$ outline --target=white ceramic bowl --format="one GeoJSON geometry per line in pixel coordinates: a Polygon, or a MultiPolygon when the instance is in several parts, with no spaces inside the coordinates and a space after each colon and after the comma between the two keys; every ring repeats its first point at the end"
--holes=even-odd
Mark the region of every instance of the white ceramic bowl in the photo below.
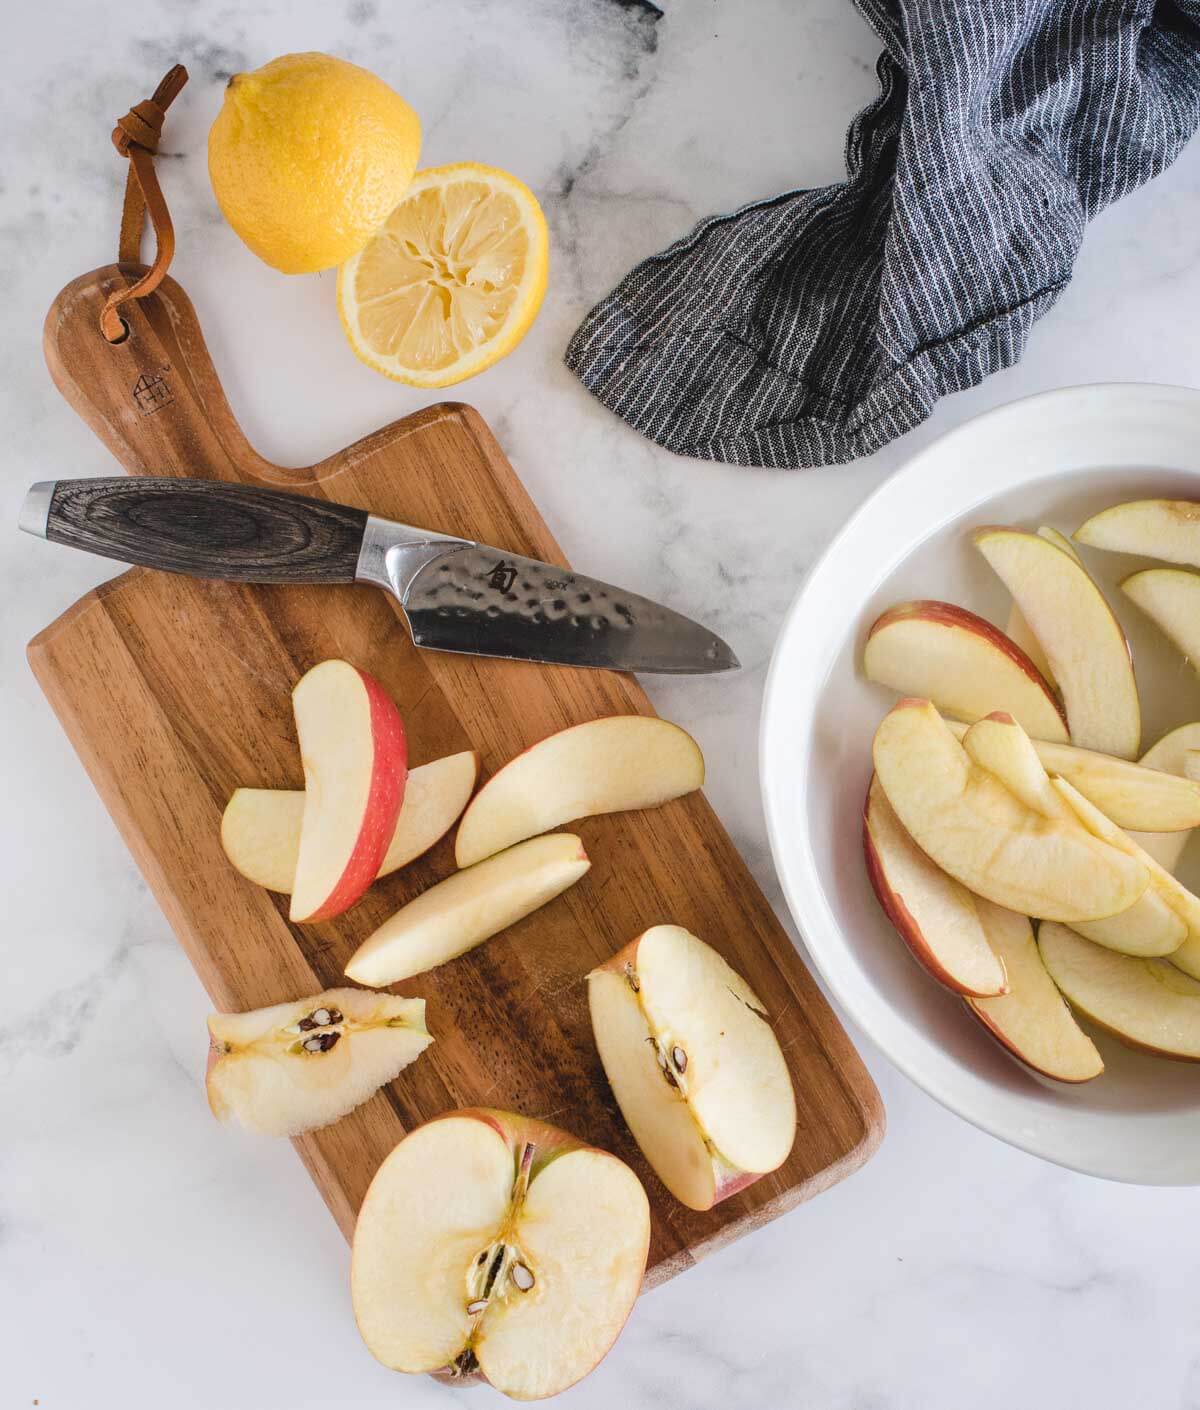
{"type": "MultiPolygon", "coordinates": [[[[1200,1067],[1136,1054],[1099,1035],[1107,1072],[1092,1082],[1069,1088],[1034,1076],[1003,1052],[953,995],[941,988],[914,962],[876,903],[863,866],[861,820],[874,729],[895,696],[863,679],[858,668],[865,632],[878,614],[893,602],[922,597],[957,601],[1003,625],[1009,599],[964,532],[985,523],[1051,524],[1069,533],[1097,509],[1126,499],[1163,496],[1200,498],[1200,391],[1151,385],[1119,384],[1066,389],[1026,399],[975,418],[918,454],[862,505],[809,574],[785,619],[766,686],[760,746],[761,781],[773,856],[791,910],[813,959],[839,1002],[900,1070],[947,1107],[993,1135],[1064,1166],[1111,1179],[1157,1184],[1200,1184],[1200,1067]]],[[[1142,696],[1145,749],[1167,729],[1200,717],[1200,679],[1115,587],[1140,560],[1085,549],[1086,558],[1130,636],[1142,696]]],[[[1186,854],[1180,878],[1198,888],[1197,843],[1186,854]]]]}

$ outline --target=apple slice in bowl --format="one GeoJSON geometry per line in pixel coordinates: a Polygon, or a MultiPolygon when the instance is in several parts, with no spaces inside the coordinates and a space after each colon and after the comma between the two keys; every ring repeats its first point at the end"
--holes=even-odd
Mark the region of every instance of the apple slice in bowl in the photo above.
{"type": "Polygon", "coordinates": [[[1151,499],[1116,504],[1091,517],[1077,529],[1074,536],[1078,542],[1101,549],[1142,556],[1182,565],[1200,567],[1200,503],[1184,500],[1151,499]]]}

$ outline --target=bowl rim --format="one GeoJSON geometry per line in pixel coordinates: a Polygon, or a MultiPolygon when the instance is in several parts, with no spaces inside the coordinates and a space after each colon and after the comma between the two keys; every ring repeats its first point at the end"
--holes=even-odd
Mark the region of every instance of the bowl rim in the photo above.
{"type": "MultiPolygon", "coordinates": [[[[1200,1186],[1200,1173],[1193,1177],[1136,1173],[1118,1163],[1077,1160],[1020,1131],[1000,1117],[993,1117],[953,1093],[937,1068],[932,1070],[875,1031],[868,998],[853,992],[852,974],[831,964],[825,943],[810,940],[815,923],[842,948],[848,948],[846,937],[826,895],[806,827],[801,838],[786,839],[781,779],[768,771],[774,736],[784,718],[781,681],[797,622],[805,613],[829,566],[841,553],[846,542],[858,536],[860,524],[877,514],[877,503],[895,495],[925,472],[927,460],[945,455],[958,439],[975,438],[991,424],[1073,401],[1086,406],[1155,401],[1187,404],[1200,422],[1200,389],[1169,383],[1123,381],[1068,385],[1016,398],[985,410],[952,427],[907,458],[870,493],[833,536],[801,580],[777,632],[764,685],[758,732],[758,759],[760,792],[773,865],[804,951],[841,1008],[886,1060],[937,1103],[983,1132],[1029,1154],[1078,1173],[1129,1184],[1180,1187],[1200,1186]]],[[[810,735],[824,681],[807,694],[802,726],[810,735]]],[[[795,699],[791,700],[792,724],[795,728],[795,699]]]]}

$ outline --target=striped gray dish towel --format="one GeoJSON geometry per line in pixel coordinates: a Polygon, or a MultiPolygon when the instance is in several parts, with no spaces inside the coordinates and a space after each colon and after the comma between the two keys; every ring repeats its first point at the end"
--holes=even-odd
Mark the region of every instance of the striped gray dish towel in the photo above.
{"type": "Polygon", "coordinates": [[[1200,0],[857,0],[886,47],[879,61],[880,97],[853,120],[846,143],[847,182],[829,188],[794,191],[706,221],[683,240],[639,265],[586,318],[569,345],[565,361],[600,400],[644,435],[677,453],[746,465],[791,468],[843,462],[875,450],[922,421],[942,394],[966,388],[1019,359],[1032,325],[1065,288],[1089,218],[1169,165],[1200,121],[1200,0]]]}

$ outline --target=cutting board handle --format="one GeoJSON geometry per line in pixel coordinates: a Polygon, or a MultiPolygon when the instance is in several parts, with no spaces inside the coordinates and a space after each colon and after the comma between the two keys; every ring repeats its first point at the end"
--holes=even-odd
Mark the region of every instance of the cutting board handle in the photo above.
{"type": "Polygon", "coordinates": [[[44,351],[51,377],[67,400],[130,474],[202,475],[212,478],[245,480],[247,472],[282,487],[301,488],[313,479],[311,472],[288,470],[270,463],[253,450],[233,415],[214,368],[192,304],[180,286],[167,276],[153,295],[121,305],[129,334],[118,343],[109,343],[100,332],[100,314],[113,291],[134,284],[143,271],[142,265],[109,265],[76,278],[61,291],[48,312],[44,329],[44,351]]]}

